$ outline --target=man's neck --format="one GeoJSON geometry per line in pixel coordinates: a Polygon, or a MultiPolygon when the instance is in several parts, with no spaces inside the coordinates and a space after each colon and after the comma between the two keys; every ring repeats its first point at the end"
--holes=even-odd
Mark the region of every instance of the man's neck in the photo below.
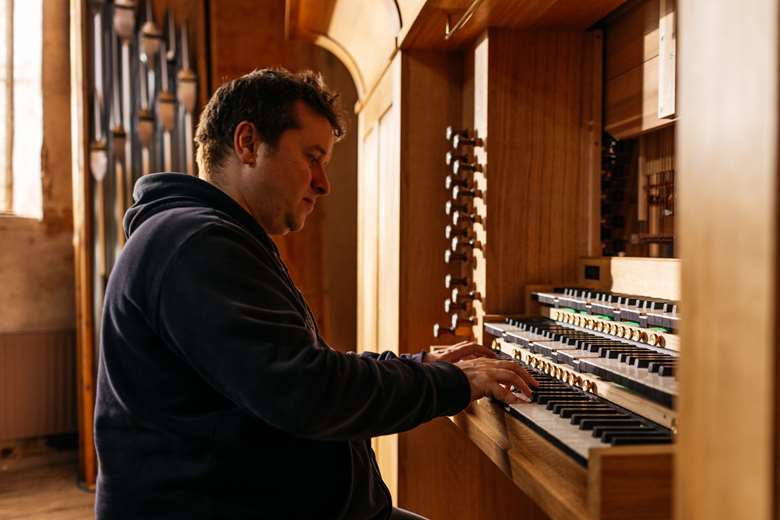
{"type": "MultiPolygon", "coordinates": [[[[246,199],[230,175],[220,172],[213,173],[207,172],[205,174],[201,173],[200,177],[222,191],[235,201],[240,206],[256,221],[257,221],[246,199]]],[[[262,223],[258,222],[258,223],[262,228],[262,223]]]]}

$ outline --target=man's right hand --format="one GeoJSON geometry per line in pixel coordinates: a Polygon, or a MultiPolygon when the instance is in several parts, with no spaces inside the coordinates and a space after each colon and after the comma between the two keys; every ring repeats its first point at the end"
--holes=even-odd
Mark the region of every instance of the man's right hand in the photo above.
{"type": "Polygon", "coordinates": [[[465,374],[468,378],[471,390],[471,400],[478,399],[487,395],[508,404],[521,401],[518,397],[514,395],[510,388],[512,387],[531,398],[531,388],[539,385],[528,372],[513,361],[484,358],[477,358],[460,361],[455,363],[465,374]]]}

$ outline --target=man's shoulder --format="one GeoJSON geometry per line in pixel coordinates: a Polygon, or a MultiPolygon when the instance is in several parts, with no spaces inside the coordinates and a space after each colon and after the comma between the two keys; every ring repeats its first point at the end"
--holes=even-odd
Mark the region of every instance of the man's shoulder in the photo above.
{"type": "Polygon", "coordinates": [[[131,235],[128,246],[132,247],[131,241],[145,248],[151,246],[168,250],[177,249],[194,239],[207,240],[209,236],[221,236],[253,241],[252,233],[229,215],[214,208],[206,207],[180,207],[167,210],[151,217],[131,235]]]}
{"type": "Polygon", "coordinates": [[[168,209],[150,217],[138,231],[146,231],[142,228],[146,227],[150,230],[159,231],[160,227],[167,228],[176,228],[182,230],[190,229],[197,230],[203,227],[210,226],[214,226],[223,227],[227,229],[239,228],[243,227],[238,222],[227,213],[216,208],[205,206],[183,206],[168,209]]]}

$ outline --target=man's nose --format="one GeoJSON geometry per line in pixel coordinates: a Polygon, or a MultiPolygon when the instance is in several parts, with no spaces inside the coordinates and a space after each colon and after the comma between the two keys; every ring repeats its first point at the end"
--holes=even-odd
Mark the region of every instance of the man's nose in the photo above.
{"type": "Polygon", "coordinates": [[[324,196],[329,194],[331,188],[327,173],[324,167],[320,166],[314,167],[314,174],[312,177],[312,187],[315,192],[320,196],[324,196]]]}

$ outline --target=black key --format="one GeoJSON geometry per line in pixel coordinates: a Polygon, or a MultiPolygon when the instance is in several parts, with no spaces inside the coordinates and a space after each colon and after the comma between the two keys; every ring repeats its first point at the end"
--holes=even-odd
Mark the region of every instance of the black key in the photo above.
{"type": "Polygon", "coordinates": [[[571,397],[556,399],[551,399],[546,402],[546,408],[549,410],[554,410],[554,406],[558,404],[562,404],[576,402],[583,403],[583,404],[588,402],[591,400],[589,398],[582,396],[584,397],[571,397]]]}
{"type": "Polygon", "coordinates": [[[668,434],[652,428],[644,427],[646,428],[639,428],[633,429],[629,428],[617,429],[603,431],[601,435],[599,436],[604,443],[611,443],[614,438],[621,437],[634,437],[639,438],[644,437],[653,438],[658,435],[664,435],[668,436],[668,434]]]}
{"type": "Polygon", "coordinates": [[[652,351],[649,351],[645,349],[641,349],[633,352],[626,352],[622,353],[618,356],[619,361],[626,363],[633,364],[633,360],[637,359],[650,358],[662,359],[663,355],[652,351]]]}
{"type": "Polygon", "coordinates": [[[560,406],[557,410],[553,409],[554,413],[558,414],[563,418],[570,418],[573,414],[586,415],[595,415],[609,413],[615,410],[613,408],[606,406],[598,406],[585,408],[572,406],[560,406]]]}
{"type": "Polygon", "coordinates": [[[545,395],[535,396],[536,397],[535,401],[539,404],[547,404],[550,400],[554,400],[556,399],[560,400],[565,399],[571,399],[572,397],[576,397],[576,395],[572,394],[549,395],[545,395]]]}
{"type": "Polygon", "coordinates": [[[665,358],[659,357],[648,357],[646,358],[639,358],[635,360],[633,364],[639,368],[649,368],[650,363],[657,362],[665,360],[665,358]]]}
{"type": "Polygon", "coordinates": [[[572,395],[578,392],[574,392],[568,388],[548,387],[546,388],[542,388],[534,389],[535,394],[542,395],[560,395],[564,394],[567,395],[572,394],[572,395]]]}
{"type": "Polygon", "coordinates": [[[614,411],[599,413],[600,414],[576,413],[571,414],[570,423],[576,425],[581,423],[585,419],[606,419],[617,420],[629,418],[624,413],[614,410],[614,411]]]}
{"type": "Polygon", "coordinates": [[[608,417],[604,418],[597,418],[597,416],[593,416],[591,417],[586,417],[581,419],[579,423],[580,429],[585,430],[589,430],[598,425],[610,425],[615,427],[624,426],[635,426],[641,424],[639,420],[627,418],[623,416],[617,419],[608,417]]]}
{"type": "Polygon", "coordinates": [[[564,401],[552,401],[551,408],[548,402],[548,409],[550,409],[556,413],[562,408],[592,408],[596,406],[602,406],[614,410],[614,408],[604,404],[599,401],[595,401],[586,397],[585,400],[581,399],[568,399],[564,401]]]}
{"type": "Polygon", "coordinates": [[[668,366],[662,366],[660,367],[658,372],[660,376],[664,376],[666,377],[670,376],[674,376],[675,372],[675,370],[674,366],[670,366],[666,365],[668,366]]]}
{"type": "Polygon", "coordinates": [[[619,431],[628,432],[657,432],[658,430],[644,424],[639,424],[641,425],[626,427],[628,426],[618,427],[614,427],[606,425],[604,426],[595,426],[593,429],[593,437],[600,437],[606,433],[619,431]]]}
{"type": "Polygon", "coordinates": [[[650,362],[648,366],[648,371],[655,373],[659,372],[660,368],[663,366],[675,366],[676,362],[675,358],[665,361],[660,361],[650,362]]]}
{"type": "Polygon", "coordinates": [[[614,446],[621,445],[630,445],[653,444],[668,444],[674,442],[671,436],[664,434],[659,434],[657,435],[633,436],[630,435],[626,436],[617,436],[613,437],[610,443],[614,446]]]}
{"type": "Polygon", "coordinates": [[[638,366],[638,361],[643,361],[646,367],[649,362],[654,361],[660,361],[664,360],[663,355],[651,354],[643,354],[639,355],[632,355],[628,356],[624,362],[630,365],[634,365],[638,366]]]}
{"type": "Polygon", "coordinates": [[[603,357],[612,358],[619,358],[621,354],[630,354],[635,352],[635,350],[621,347],[622,348],[603,348],[599,349],[599,351],[603,357]]]}

